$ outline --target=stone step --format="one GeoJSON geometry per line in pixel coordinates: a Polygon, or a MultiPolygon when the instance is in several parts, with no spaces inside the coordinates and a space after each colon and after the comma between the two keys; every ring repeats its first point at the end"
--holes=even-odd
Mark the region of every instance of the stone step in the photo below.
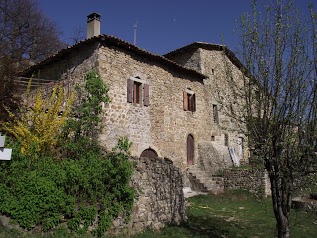
{"type": "Polygon", "coordinates": [[[208,189],[218,188],[216,189],[221,188],[222,188],[222,186],[209,184],[204,186],[208,189]]]}
{"type": "Polygon", "coordinates": [[[194,165],[188,169],[188,172],[195,181],[196,185],[197,188],[198,186],[200,191],[201,189],[201,192],[210,192],[216,194],[223,193],[224,191],[224,180],[222,177],[216,176],[212,176],[211,174],[207,173],[198,167],[194,165]]]}
{"type": "Polygon", "coordinates": [[[224,184],[224,182],[223,178],[216,178],[204,175],[196,174],[192,174],[195,178],[201,181],[207,182],[209,183],[224,184]]]}

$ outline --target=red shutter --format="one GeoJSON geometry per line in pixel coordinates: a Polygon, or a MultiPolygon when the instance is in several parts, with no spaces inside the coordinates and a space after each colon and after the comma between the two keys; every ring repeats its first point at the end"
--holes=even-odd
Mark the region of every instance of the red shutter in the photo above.
{"type": "Polygon", "coordinates": [[[190,97],[193,97],[191,99],[192,107],[192,111],[195,112],[196,110],[196,103],[195,94],[194,94],[190,97]]]}
{"type": "Polygon", "coordinates": [[[132,103],[133,99],[133,80],[129,79],[127,81],[127,102],[132,103]]]}
{"type": "Polygon", "coordinates": [[[186,111],[188,111],[188,96],[187,92],[184,91],[183,94],[183,109],[186,111]]]}
{"type": "Polygon", "coordinates": [[[144,106],[149,106],[149,84],[144,84],[144,106]]]}

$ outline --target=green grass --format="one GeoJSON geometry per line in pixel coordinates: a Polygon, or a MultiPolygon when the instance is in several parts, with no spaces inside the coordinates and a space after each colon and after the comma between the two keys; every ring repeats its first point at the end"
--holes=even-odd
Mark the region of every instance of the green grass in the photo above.
{"type": "MultiPolygon", "coordinates": [[[[187,200],[187,207],[188,222],[179,226],[169,226],[159,231],[152,231],[148,230],[133,237],[134,238],[193,238],[228,238],[232,237],[263,238],[276,237],[275,221],[271,205],[271,201],[269,198],[261,201],[257,200],[253,195],[243,191],[231,191],[221,195],[214,196],[202,195],[191,198],[187,200]]],[[[293,238],[315,238],[317,233],[317,217],[316,211],[309,213],[299,210],[292,210],[291,219],[291,230],[293,238]]],[[[92,236],[86,235],[80,235],[70,234],[64,230],[60,230],[52,234],[29,234],[22,237],[29,238],[62,238],[66,237],[79,238],[89,238],[92,236]]],[[[21,237],[20,233],[16,231],[8,230],[0,226],[0,238],[4,238],[8,237],[13,238],[21,237]]],[[[127,236],[121,236],[122,238],[127,236]]]]}
{"type": "MultiPolygon", "coordinates": [[[[216,196],[208,196],[202,195],[188,199],[188,223],[181,226],[170,226],[160,231],[147,231],[134,237],[135,238],[143,238],[147,237],[156,238],[174,238],[178,237],[187,238],[191,237],[200,238],[205,238],[209,237],[216,238],[230,237],[261,238],[276,237],[275,220],[272,210],[271,201],[269,198],[261,201],[257,200],[254,196],[244,191],[232,191],[225,194],[216,196]]],[[[309,213],[299,210],[292,210],[291,218],[291,230],[293,238],[315,238],[317,235],[317,224],[317,217],[316,213],[309,213]]]]}

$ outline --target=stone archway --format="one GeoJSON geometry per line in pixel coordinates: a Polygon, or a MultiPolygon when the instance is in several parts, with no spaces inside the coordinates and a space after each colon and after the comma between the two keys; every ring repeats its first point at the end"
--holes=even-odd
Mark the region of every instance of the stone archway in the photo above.
{"type": "Polygon", "coordinates": [[[140,157],[149,158],[157,158],[158,156],[157,152],[153,149],[151,148],[147,148],[149,149],[145,149],[141,154],[140,157]]]}

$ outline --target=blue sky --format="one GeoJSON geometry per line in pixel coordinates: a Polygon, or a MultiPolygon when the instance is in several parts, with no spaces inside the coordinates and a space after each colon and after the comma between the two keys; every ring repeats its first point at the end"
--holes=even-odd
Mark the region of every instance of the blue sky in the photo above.
{"type": "MultiPolygon", "coordinates": [[[[137,46],[151,52],[159,54],[163,54],[196,41],[213,43],[218,44],[222,44],[222,34],[224,37],[224,42],[230,49],[234,51],[238,44],[238,38],[234,35],[235,25],[235,21],[238,20],[242,13],[251,9],[251,0],[39,0],[40,6],[44,13],[58,25],[63,33],[63,39],[66,40],[72,35],[75,28],[82,27],[86,32],[86,25],[87,15],[93,12],[98,12],[101,16],[101,33],[115,36],[133,44],[133,26],[137,21],[137,46]]],[[[295,0],[296,4],[301,8],[307,9],[308,3],[313,3],[317,6],[317,0],[295,0]]],[[[271,0],[260,0],[269,3],[271,0]]]]}

